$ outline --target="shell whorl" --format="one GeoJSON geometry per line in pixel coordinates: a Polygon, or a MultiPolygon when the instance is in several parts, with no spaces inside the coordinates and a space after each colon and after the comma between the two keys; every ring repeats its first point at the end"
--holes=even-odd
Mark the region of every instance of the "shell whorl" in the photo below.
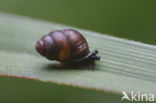
{"type": "Polygon", "coordinates": [[[49,35],[49,34],[44,36],[37,42],[36,46],[36,50],[43,56],[44,56],[49,59],[54,60],[55,59],[54,52],[53,48],[54,49],[53,47],[54,43],[52,38],[51,35],[49,35]]]}
{"type": "Polygon", "coordinates": [[[83,37],[84,36],[77,31],[72,29],[65,29],[61,31],[63,31],[63,32],[67,37],[65,38],[67,38],[69,43],[71,47],[71,52],[72,50],[71,55],[72,59],[77,59],[81,58],[85,56],[89,53],[89,49],[86,39],[83,37]]]}

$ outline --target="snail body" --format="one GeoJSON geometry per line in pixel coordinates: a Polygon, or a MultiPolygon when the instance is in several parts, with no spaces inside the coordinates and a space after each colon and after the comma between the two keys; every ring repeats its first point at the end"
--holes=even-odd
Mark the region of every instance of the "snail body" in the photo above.
{"type": "Polygon", "coordinates": [[[43,56],[50,60],[54,60],[58,61],[62,63],[75,63],[87,61],[93,61],[101,59],[99,58],[101,57],[95,55],[99,52],[96,50],[95,50],[92,52],[89,51],[89,49],[88,44],[86,40],[83,36],[83,35],[78,32],[78,31],[71,29],[65,29],[63,30],[56,30],[51,32],[46,35],[45,35],[37,42],[36,47],[37,52],[38,52],[43,56]]]}

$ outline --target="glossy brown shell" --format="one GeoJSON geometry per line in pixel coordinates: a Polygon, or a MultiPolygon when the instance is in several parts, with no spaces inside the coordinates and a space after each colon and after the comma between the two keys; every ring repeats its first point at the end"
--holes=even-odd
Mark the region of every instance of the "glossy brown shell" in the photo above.
{"type": "Polygon", "coordinates": [[[65,29],[63,30],[57,30],[53,31],[48,34],[43,36],[37,43],[36,45],[36,49],[41,55],[46,57],[47,58],[51,60],[56,60],[62,62],[69,62],[73,60],[80,59],[88,55],[89,51],[88,45],[85,39],[78,31],[71,29],[65,29]]]}

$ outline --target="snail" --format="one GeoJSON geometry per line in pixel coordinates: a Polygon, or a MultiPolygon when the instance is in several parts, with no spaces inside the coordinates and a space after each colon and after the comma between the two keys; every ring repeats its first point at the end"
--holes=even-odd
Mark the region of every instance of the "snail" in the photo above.
{"type": "Polygon", "coordinates": [[[43,56],[50,60],[55,60],[60,62],[64,64],[79,64],[77,65],[86,64],[94,64],[94,61],[100,59],[100,56],[96,56],[96,55],[98,52],[98,50],[95,50],[91,52],[89,51],[89,47],[87,42],[85,38],[84,38],[82,34],[75,30],[71,29],[65,29],[63,30],[55,30],[51,32],[46,35],[45,35],[37,42],[35,48],[36,46],[36,51],[43,56]]]}

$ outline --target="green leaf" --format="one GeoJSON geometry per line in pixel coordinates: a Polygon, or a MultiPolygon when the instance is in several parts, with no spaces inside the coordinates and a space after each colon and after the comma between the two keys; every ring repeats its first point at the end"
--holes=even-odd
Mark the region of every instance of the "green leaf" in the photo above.
{"type": "Polygon", "coordinates": [[[145,93],[152,93],[156,95],[156,46],[141,43],[118,38],[98,33],[67,26],[62,25],[29,18],[25,17],[8,14],[0,13],[0,76],[6,76],[21,77],[25,78],[38,80],[42,81],[68,85],[99,90],[104,91],[108,91],[116,93],[122,93],[123,90],[129,93],[133,90],[133,91],[145,93]],[[58,62],[53,61],[49,61],[41,56],[35,51],[35,47],[36,41],[40,39],[42,35],[43,35],[53,30],[65,29],[66,28],[73,28],[81,32],[86,38],[89,44],[91,50],[95,49],[95,48],[99,50],[99,55],[101,56],[101,60],[96,62],[95,69],[94,71],[90,71],[86,69],[78,69],[74,68],[70,69],[62,67],[58,62]]]}

